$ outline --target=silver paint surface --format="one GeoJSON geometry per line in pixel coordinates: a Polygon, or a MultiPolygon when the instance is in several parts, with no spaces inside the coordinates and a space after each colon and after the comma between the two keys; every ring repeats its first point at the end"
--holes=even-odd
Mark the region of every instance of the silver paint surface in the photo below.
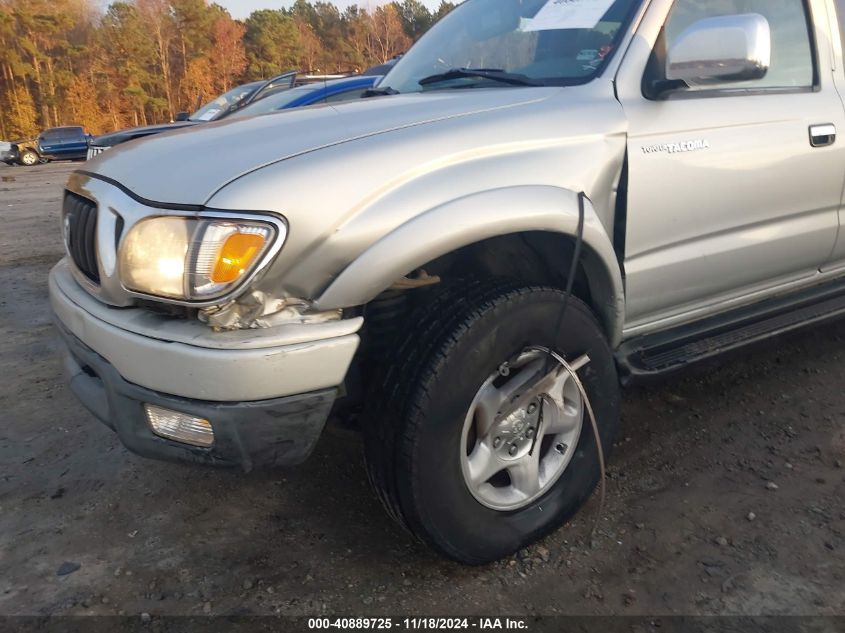
{"type": "Polygon", "coordinates": [[[155,204],[195,205],[224,213],[269,213],[288,223],[288,240],[273,261],[252,282],[249,289],[272,297],[305,299],[323,311],[363,305],[416,268],[455,249],[491,237],[526,231],[547,231],[572,236],[577,225],[577,193],[584,191],[589,199],[585,235],[585,262],[596,309],[614,346],[624,338],[696,319],[829,278],[845,267],[845,237],[839,237],[842,189],[845,182],[845,141],[822,148],[810,147],[808,129],[830,124],[844,131],[842,49],[830,32],[829,0],[811,0],[820,81],[816,90],[757,93],[737,91],[649,100],[641,92],[647,62],[672,4],[671,0],[648,1],[605,75],[586,85],[566,88],[497,88],[400,95],[219,123],[126,144],[92,161],[86,169],[126,188],[148,214],[167,214],[155,204]],[[624,253],[614,252],[617,192],[627,152],[629,175],[624,253]]]}

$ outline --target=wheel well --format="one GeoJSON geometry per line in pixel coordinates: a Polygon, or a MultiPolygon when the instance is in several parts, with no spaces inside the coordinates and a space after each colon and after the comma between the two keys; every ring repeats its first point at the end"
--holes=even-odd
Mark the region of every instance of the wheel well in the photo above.
{"type": "MultiPolygon", "coordinates": [[[[526,284],[546,285],[563,288],[567,286],[575,245],[575,238],[567,235],[539,231],[519,233],[496,237],[469,245],[439,258],[421,267],[430,275],[438,275],[443,281],[463,277],[498,277],[515,279],[526,284]]],[[[588,304],[592,301],[588,277],[582,259],[576,269],[573,293],[588,304]]]]}
{"type": "MultiPolygon", "coordinates": [[[[445,291],[446,284],[462,278],[509,278],[527,285],[541,285],[566,289],[575,246],[575,238],[564,234],[538,231],[510,234],[477,242],[437,258],[409,273],[408,278],[426,281],[414,289],[414,284],[392,287],[361,308],[365,321],[358,353],[347,375],[344,398],[338,403],[338,408],[358,410],[376,368],[385,361],[407,331],[407,325],[412,313],[428,304],[445,291]]],[[[575,274],[573,294],[592,308],[610,341],[614,341],[614,330],[618,316],[612,278],[600,256],[584,243],[575,274]]]]}
{"type": "MultiPolygon", "coordinates": [[[[343,394],[336,404],[336,411],[356,412],[360,410],[378,366],[385,361],[407,332],[407,324],[413,313],[431,302],[446,290],[446,284],[462,278],[509,278],[525,285],[541,285],[566,289],[575,246],[575,238],[564,234],[542,231],[509,234],[474,243],[437,258],[408,273],[407,278],[423,283],[396,284],[359,309],[365,318],[360,347],[346,377],[343,394]]],[[[573,294],[587,304],[595,313],[609,340],[613,345],[619,315],[612,274],[596,251],[583,243],[573,286],[573,294]]]]}
{"type": "MultiPolygon", "coordinates": [[[[566,289],[575,247],[575,238],[564,234],[538,231],[510,234],[474,243],[435,259],[409,273],[408,277],[420,279],[425,272],[430,285],[423,284],[415,289],[392,287],[361,308],[366,322],[361,333],[362,342],[353,369],[348,376],[348,391],[359,392],[366,384],[371,368],[382,361],[405,333],[408,320],[412,313],[435,298],[449,282],[464,278],[509,278],[527,285],[541,285],[566,289]]],[[[612,342],[615,314],[615,303],[610,275],[600,257],[584,244],[575,274],[573,294],[593,309],[608,337],[612,342]]]]}

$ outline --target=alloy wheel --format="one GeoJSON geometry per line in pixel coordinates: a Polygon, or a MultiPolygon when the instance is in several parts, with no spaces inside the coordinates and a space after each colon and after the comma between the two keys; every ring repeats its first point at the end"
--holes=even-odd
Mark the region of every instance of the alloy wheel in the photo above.
{"type": "MultiPolygon", "coordinates": [[[[460,456],[463,475],[468,488],[477,501],[489,508],[499,511],[516,511],[528,505],[551,489],[569,465],[582,431],[584,415],[583,399],[577,386],[567,371],[558,364],[550,372],[547,352],[526,348],[513,363],[505,363],[483,383],[472,402],[464,422],[460,456]]],[[[589,361],[585,358],[572,364],[576,371],[589,361]]]]}

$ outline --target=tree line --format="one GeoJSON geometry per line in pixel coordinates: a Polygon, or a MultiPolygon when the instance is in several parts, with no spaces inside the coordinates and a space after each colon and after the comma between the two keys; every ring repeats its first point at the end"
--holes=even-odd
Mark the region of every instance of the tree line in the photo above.
{"type": "Polygon", "coordinates": [[[395,1],[369,11],[354,5],[341,12],[332,2],[298,0],[288,9],[254,11],[245,21],[234,20],[225,8],[204,0],[120,0],[102,10],[96,0],[0,0],[0,139],[30,138],[43,129],[63,125],[81,125],[93,133],[170,120],[180,111],[197,109],[198,104],[245,82],[265,78],[293,69],[313,73],[356,72],[405,52],[429,27],[455,6],[446,0],[432,13],[418,0],[395,1]]]}

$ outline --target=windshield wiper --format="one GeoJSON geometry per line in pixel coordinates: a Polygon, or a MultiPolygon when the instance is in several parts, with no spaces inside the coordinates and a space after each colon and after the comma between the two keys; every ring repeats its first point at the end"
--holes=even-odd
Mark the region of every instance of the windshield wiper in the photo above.
{"type": "Polygon", "coordinates": [[[510,73],[500,69],[491,69],[481,68],[477,69],[465,68],[455,68],[442,73],[429,76],[418,81],[419,85],[424,86],[456,79],[467,78],[480,78],[515,86],[543,86],[544,84],[521,74],[510,73]]]}

